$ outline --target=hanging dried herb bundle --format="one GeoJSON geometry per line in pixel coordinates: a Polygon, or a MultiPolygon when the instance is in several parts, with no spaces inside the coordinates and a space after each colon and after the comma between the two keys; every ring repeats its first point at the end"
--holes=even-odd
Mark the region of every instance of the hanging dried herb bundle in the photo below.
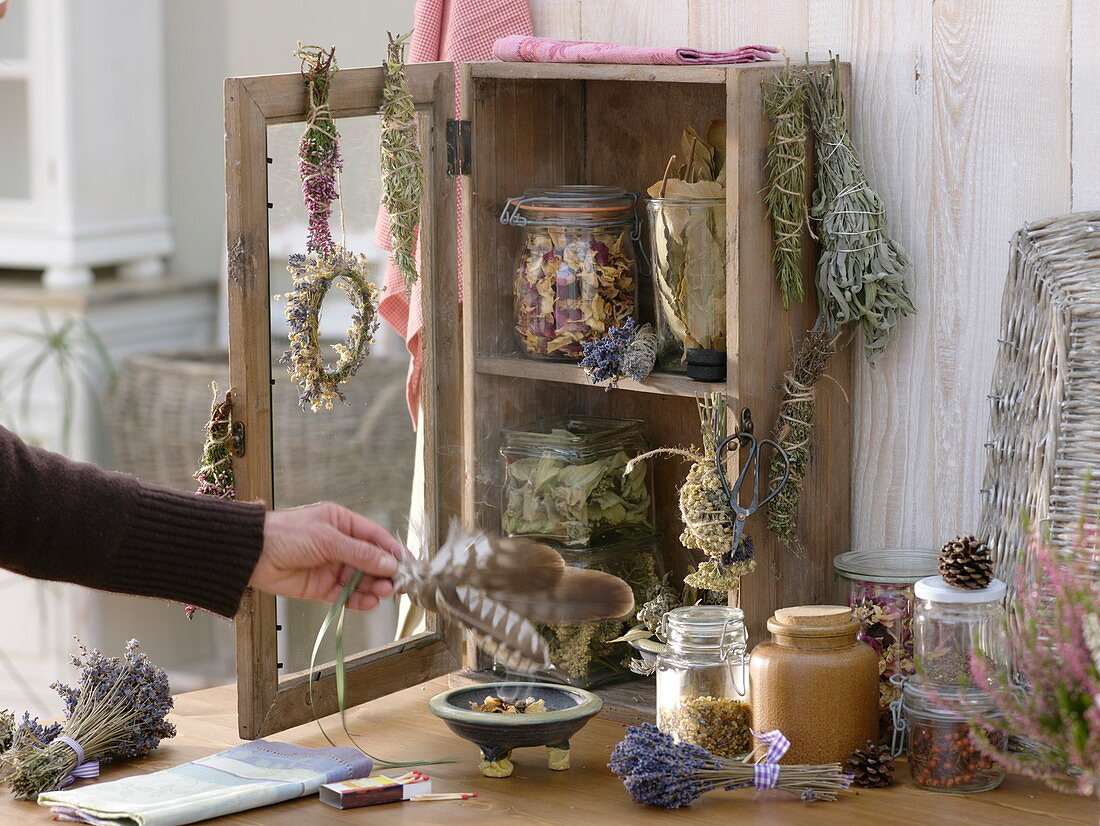
{"type": "Polygon", "coordinates": [[[686,584],[701,590],[729,591],[737,587],[741,576],[752,572],[756,566],[753,543],[749,537],[744,537],[738,547],[733,547],[735,517],[718,475],[715,458],[718,446],[725,437],[727,406],[725,394],[718,392],[697,399],[701,427],[702,449],[662,448],[635,457],[626,466],[626,473],[631,472],[640,461],[659,455],[677,455],[690,460],[692,464],[679,491],[679,506],[684,528],[679,540],[685,547],[702,551],[706,557],[685,580],[686,584]]]}
{"type": "Polygon", "coordinates": [[[763,198],[772,222],[774,243],[773,260],[784,306],[804,300],[804,292],[801,267],[802,232],[807,216],[805,192],[807,170],[806,153],[807,125],[805,112],[806,92],[806,72],[788,65],[764,85],[764,111],[774,123],[769,138],[766,165],[770,182],[763,198]]]}
{"type": "Polygon", "coordinates": [[[211,408],[210,421],[203,427],[206,435],[199,467],[193,477],[199,484],[196,494],[234,500],[235,496],[231,449],[231,402],[228,394],[220,402],[218,398],[218,389],[216,383],[211,385],[214,396],[211,408]]]}
{"type": "Polygon", "coordinates": [[[289,330],[289,349],[280,357],[300,391],[299,402],[303,410],[331,409],[335,399],[347,401],[338,386],[353,377],[365,359],[378,324],[377,315],[378,288],[367,280],[368,262],[364,256],[354,254],[333,241],[329,225],[332,204],[339,196],[338,173],[342,165],[339,149],[339,137],[329,109],[329,91],[337,68],[333,50],[313,46],[303,47],[300,42],[294,55],[300,59],[309,101],[305,130],[299,145],[299,165],[308,217],[307,255],[291,254],[287,269],[292,275],[292,289],[287,293],[285,314],[289,330]],[[325,365],[319,338],[320,309],[329,288],[337,280],[352,304],[353,311],[345,342],[333,346],[339,357],[334,365],[325,365]]]}
{"type": "MultiPolygon", "coordinates": [[[[809,466],[816,401],[816,385],[824,373],[830,359],[837,349],[837,336],[830,334],[823,326],[809,331],[795,356],[793,368],[784,375],[784,395],[779,410],[775,439],[787,453],[790,465],[788,482],[766,508],[768,529],[782,541],[785,547],[801,556],[805,556],[805,550],[801,543],[796,518],[796,512],[809,466]]],[[[783,477],[784,465],[777,456],[769,466],[769,482],[774,485],[783,477]]]]}
{"type": "Polygon", "coordinates": [[[417,228],[420,222],[424,182],[424,172],[417,127],[415,106],[405,71],[403,55],[410,33],[396,37],[389,35],[382,103],[380,110],[381,130],[380,144],[382,184],[382,202],[389,215],[393,262],[402,275],[407,294],[418,278],[416,259],[417,228]]]}
{"type": "Polygon", "coordinates": [[[821,250],[817,271],[817,287],[821,309],[819,321],[834,335],[847,323],[858,325],[863,331],[865,355],[871,365],[880,357],[900,319],[915,312],[905,281],[910,265],[908,255],[887,232],[885,208],[880,197],[871,189],[860,158],[855,151],[845,121],[845,105],[840,86],[838,61],[834,60],[830,71],[808,77],[807,90],[808,107],[815,135],[817,160],[816,183],[810,214],[816,228],[821,250]]]}
{"type": "Polygon", "coordinates": [[[308,230],[307,251],[331,255],[334,249],[329,223],[332,203],[338,198],[337,175],[342,166],[339,148],[339,135],[329,109],[328,100],[331,81],[337,70],[334,47],[327,50],[317,46],[303,46],[300,41],[294,56],[301,61],[301,71],[306,82],[309,104],[306,129],[299,143],[299,164],[304,199],[308,214],[308,230]]]}
{"type": "MultiPolygon", "coordinates": [[[[820,74],[802,73],[815,141],[817,161],[816,182],[810,216],[822,248],[815,277],[820,316],[794,356],[793,363],[784,380],[784,395],[776,427],[777,441],[790,457],[791,469],[788,485],[767,507],[769,529],[790,550],[803,556],[795,514],[808,468],[813,431],[817,382],[824,374],[831,356],[840,349],[839,338],[850,324],[863,329],[865,354],[872,365],[884,350],[900,318],[915,312],[904,281],[910,265],[906,252],[887,234],[884,207],[878,195],[871,189],[845,123],[838,61],[834,59],[830,70],[820,74]]],[[[774,459],[768,473],[773,483],[783,475],[783,463],[774,459]]]]}

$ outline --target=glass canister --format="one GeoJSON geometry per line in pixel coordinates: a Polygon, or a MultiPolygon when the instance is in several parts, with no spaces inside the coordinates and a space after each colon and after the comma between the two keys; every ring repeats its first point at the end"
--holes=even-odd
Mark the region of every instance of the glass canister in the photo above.
{"type": "Polygon", "coordinates": [[[912,779],[919,787],[942,792],[970,793],[987,791],[996,788],[1005,776],[1004,768],[974,747],[969,737],[971,721],[981,715],[995,720],[995,712],[984,697],[976,692],[963,690],[933,690],[918,678],[906,680],[902,694],[902,703],[908,735],[908,758],[912,779]]]}
{"type": "Polygon", "coordinates": [[[748,752],[751,747],[751,716],[749,702],[749,677],[746,667],[747,636],[741,610],[730,606],[695,605],[677,608],[667,613],[662,620],[662,634],[667,641],[667,649],[658,657],[656,678],[657,726],[678,741],[694,744],[718,755],[728,757],[748,752]]]}
{"type": "Polygon", "coordinates": [[[818,764],[842,762],[857,748],[877,739],[879,730],[878,685],[878,657],[872,649],[857,639],[859,627],[847,606],[814,605],[780,609],[766,623],[773,640],[755,646],[750,659],[752,721],[756,731],[780,730],[792,742],[785,761],[794,764],[818,764]]]}
{"type": "Polygon", "coordinates": [[[879,656],[879,701],[883,722],[889,727],[888,705],[899,696],[899,686],[889,681],[896,673],[907,677],[914,672],[913,621],[914,586],[917,581],[936,573],[938,566],[938,552],[918,549],[853,551],[838,555],[834,560],[834,568],[847,586],[847,601],[860,625],[860,638],[872,647],[879,656]]]}
{"type": "Polygon", "coordinates": [[[704,381],[720,381],[726,378],[726,204],[724,198],[654,198],[647,202],[655,300],[659,366],[666,371],[687,372],[688,377],[704,381]]]}
{"type": "Polygon", "coordinates": [[[653,533],[652,507],[645,463],[624,474],[628,460],[649,449],[643,420],[603,418],[577,415],[544,420],[503,430],[501,453],[505,464],[502,498],[502,529],[510,536],[532,536],[570,547],[587,547],[593,543],[619,537],[643,535],[653,533]]]}
{"type": "Polygon", "coordinates": [[[525,190],[524,196],[510,199],[501,214],[500,223],[523,227],[523,239],[514,270],[515,329],[521,350],[530,357],[558,360],[580,360],[583,343],[603,336],[609,327],[618,326],[637,314],[637,272],[634,243],[640,236],[640,218],[636,210],[637,193],[615,187],[579,185],[525,190]]]}
{"type": "Polygon", "coordinates": [[[986,588],[970,590],[953,587],[937,575],[925,578],[916,583],[914,590],[916,598],[915,619],[915,657],[916,671],[925,683],[948,687],[971,683],[971,654],[976,645],[992,670],[1005,669],[1008,664],[1005,599],[1007,589],[1004,582],[994,578],[986,588]]]}
{"type": "MultiPolygon", "coordinates": [[[[553,664],[571,685],[588,688],[635,676],[628,669],[634,651],[628,646],[610,642],[625,632],[633,623],[633,613],[626,617],[595,622],[561,624],[541,627],[540,631],[549,644],[553,664]]],[[[557,547],[567,565],[606,572],[623,579],[632,588],[636,606],[641,606],[662,580],[664,565],[660,535],[656,534],[614,542],[580,550],[557,547]]]]}

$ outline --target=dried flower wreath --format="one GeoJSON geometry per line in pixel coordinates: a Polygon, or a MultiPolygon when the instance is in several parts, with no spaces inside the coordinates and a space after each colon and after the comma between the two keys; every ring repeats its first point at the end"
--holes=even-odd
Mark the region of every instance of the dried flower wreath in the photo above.
{"type": "Polygon", "coordinates": [[[333,201],[339,198],[339,171],[342,167],[338,133],[328,105],[330,85],[337,68],[333,49],[299,45],[295,55],[300,61],[310,100],[306,128],[298,147],[304,200],[309,215],[307,253],[291,255],[287,269],[293,276],[293,288],[287,293],[285,314],[289,329],[289,348],[281,358],[300,390],[299,403],[303,410],[332,409],[334,399],[347,400],[338,386],[350,379],[363,364],[378,327],[377,303],[380,290],[366,278],[368,264],[365,256],[354,254],[333,241],[329,224],[333,201]],[[334,366],[324,364],[318,331],[321,306],[333,282],[338,281],[354,307],[345,342],[333,346],[339,357],[334,366]]]}

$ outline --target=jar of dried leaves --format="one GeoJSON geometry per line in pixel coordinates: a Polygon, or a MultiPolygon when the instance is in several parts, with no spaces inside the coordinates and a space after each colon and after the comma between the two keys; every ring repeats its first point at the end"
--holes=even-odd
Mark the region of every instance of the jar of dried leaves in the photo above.
{"type": "Polygon", "coordinates": [[[532,357],[555,360],[578,361],[583,355],[582,344],[605,335],[610,327],[620,326],[637,313],[637,276],[634,243],[640,236],[640,220],[635,209],[637,193],[607,186],[566,186],[526,190],[523,196],[510,199],[501,214],[501,224],[523,227],[523,238],[514,273],[515,330],[522,353],[532,357]]]}
{"type": "Polygon", "coordinates": [[[669,647],[657,660],[657,726],[678,741],[694,744],[720,756],[728,757],[747,752],[751,748],[750,711],[748,700],[747,637],[741,610],[730,606],[716,605],[694,605],[674,609],[665,615],[661,627],[669,647]]]}
{"type": "Polygon", "coordinates": [[[671,197],[651,198],[647,203],[650,227],[658,343],[658,364],[663,370],[684,372],[698,380],[721,380],[725,378],[726,350],[725,202],[721,186],[711,182],[692,184],[669,180],[669,185],[698,188],[709,184],[718,197],[671,197]]]}
{"type": "MultiPolygon", "coordinates": [[[[544,625],[539,628],[549,646],[554,667],[569,684],[587,689],[635,677],[629,666],[634,653],[632,649],[614,642],[633,624],[630,616],[591,622],[544,625]]],[[[650,594],[659,587],[664,570],[661,535],[653,535],[622,540],[585,549],[556,548],[569,566],[597,570],[617,576],[630,586],[637,606],[642,605],[650,594]]]]}
{"type": "Polygon", "coordinates": [[[589,547],[595,542],[652,533],[652,509],[645,467],[623,473],[630,459],[646,451],[648,444],[643,420],[572,416],[564,416],[503,430],[501,451],[504,461],[502,508],[502,529],[510,536],[533,536],[572,548],[589,547]]]}

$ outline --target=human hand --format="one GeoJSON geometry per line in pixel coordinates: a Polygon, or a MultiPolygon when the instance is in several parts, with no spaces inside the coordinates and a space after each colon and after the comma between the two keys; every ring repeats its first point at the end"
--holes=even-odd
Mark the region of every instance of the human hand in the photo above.
{"type": "Polygon", "coordinates": [[[250,586],[277,595],[312,600],[335,602],[355,571],[362,571],[362,577],[348,601],[348,608],[369,612],[394,591],[391,577],[397,572],[397,560],[405,558],[409,553],[401,543],[376,523],[341,506],[329,502],[297,508],[267,512],[265,519],[263,548],[249,582],[250,586]]]}

